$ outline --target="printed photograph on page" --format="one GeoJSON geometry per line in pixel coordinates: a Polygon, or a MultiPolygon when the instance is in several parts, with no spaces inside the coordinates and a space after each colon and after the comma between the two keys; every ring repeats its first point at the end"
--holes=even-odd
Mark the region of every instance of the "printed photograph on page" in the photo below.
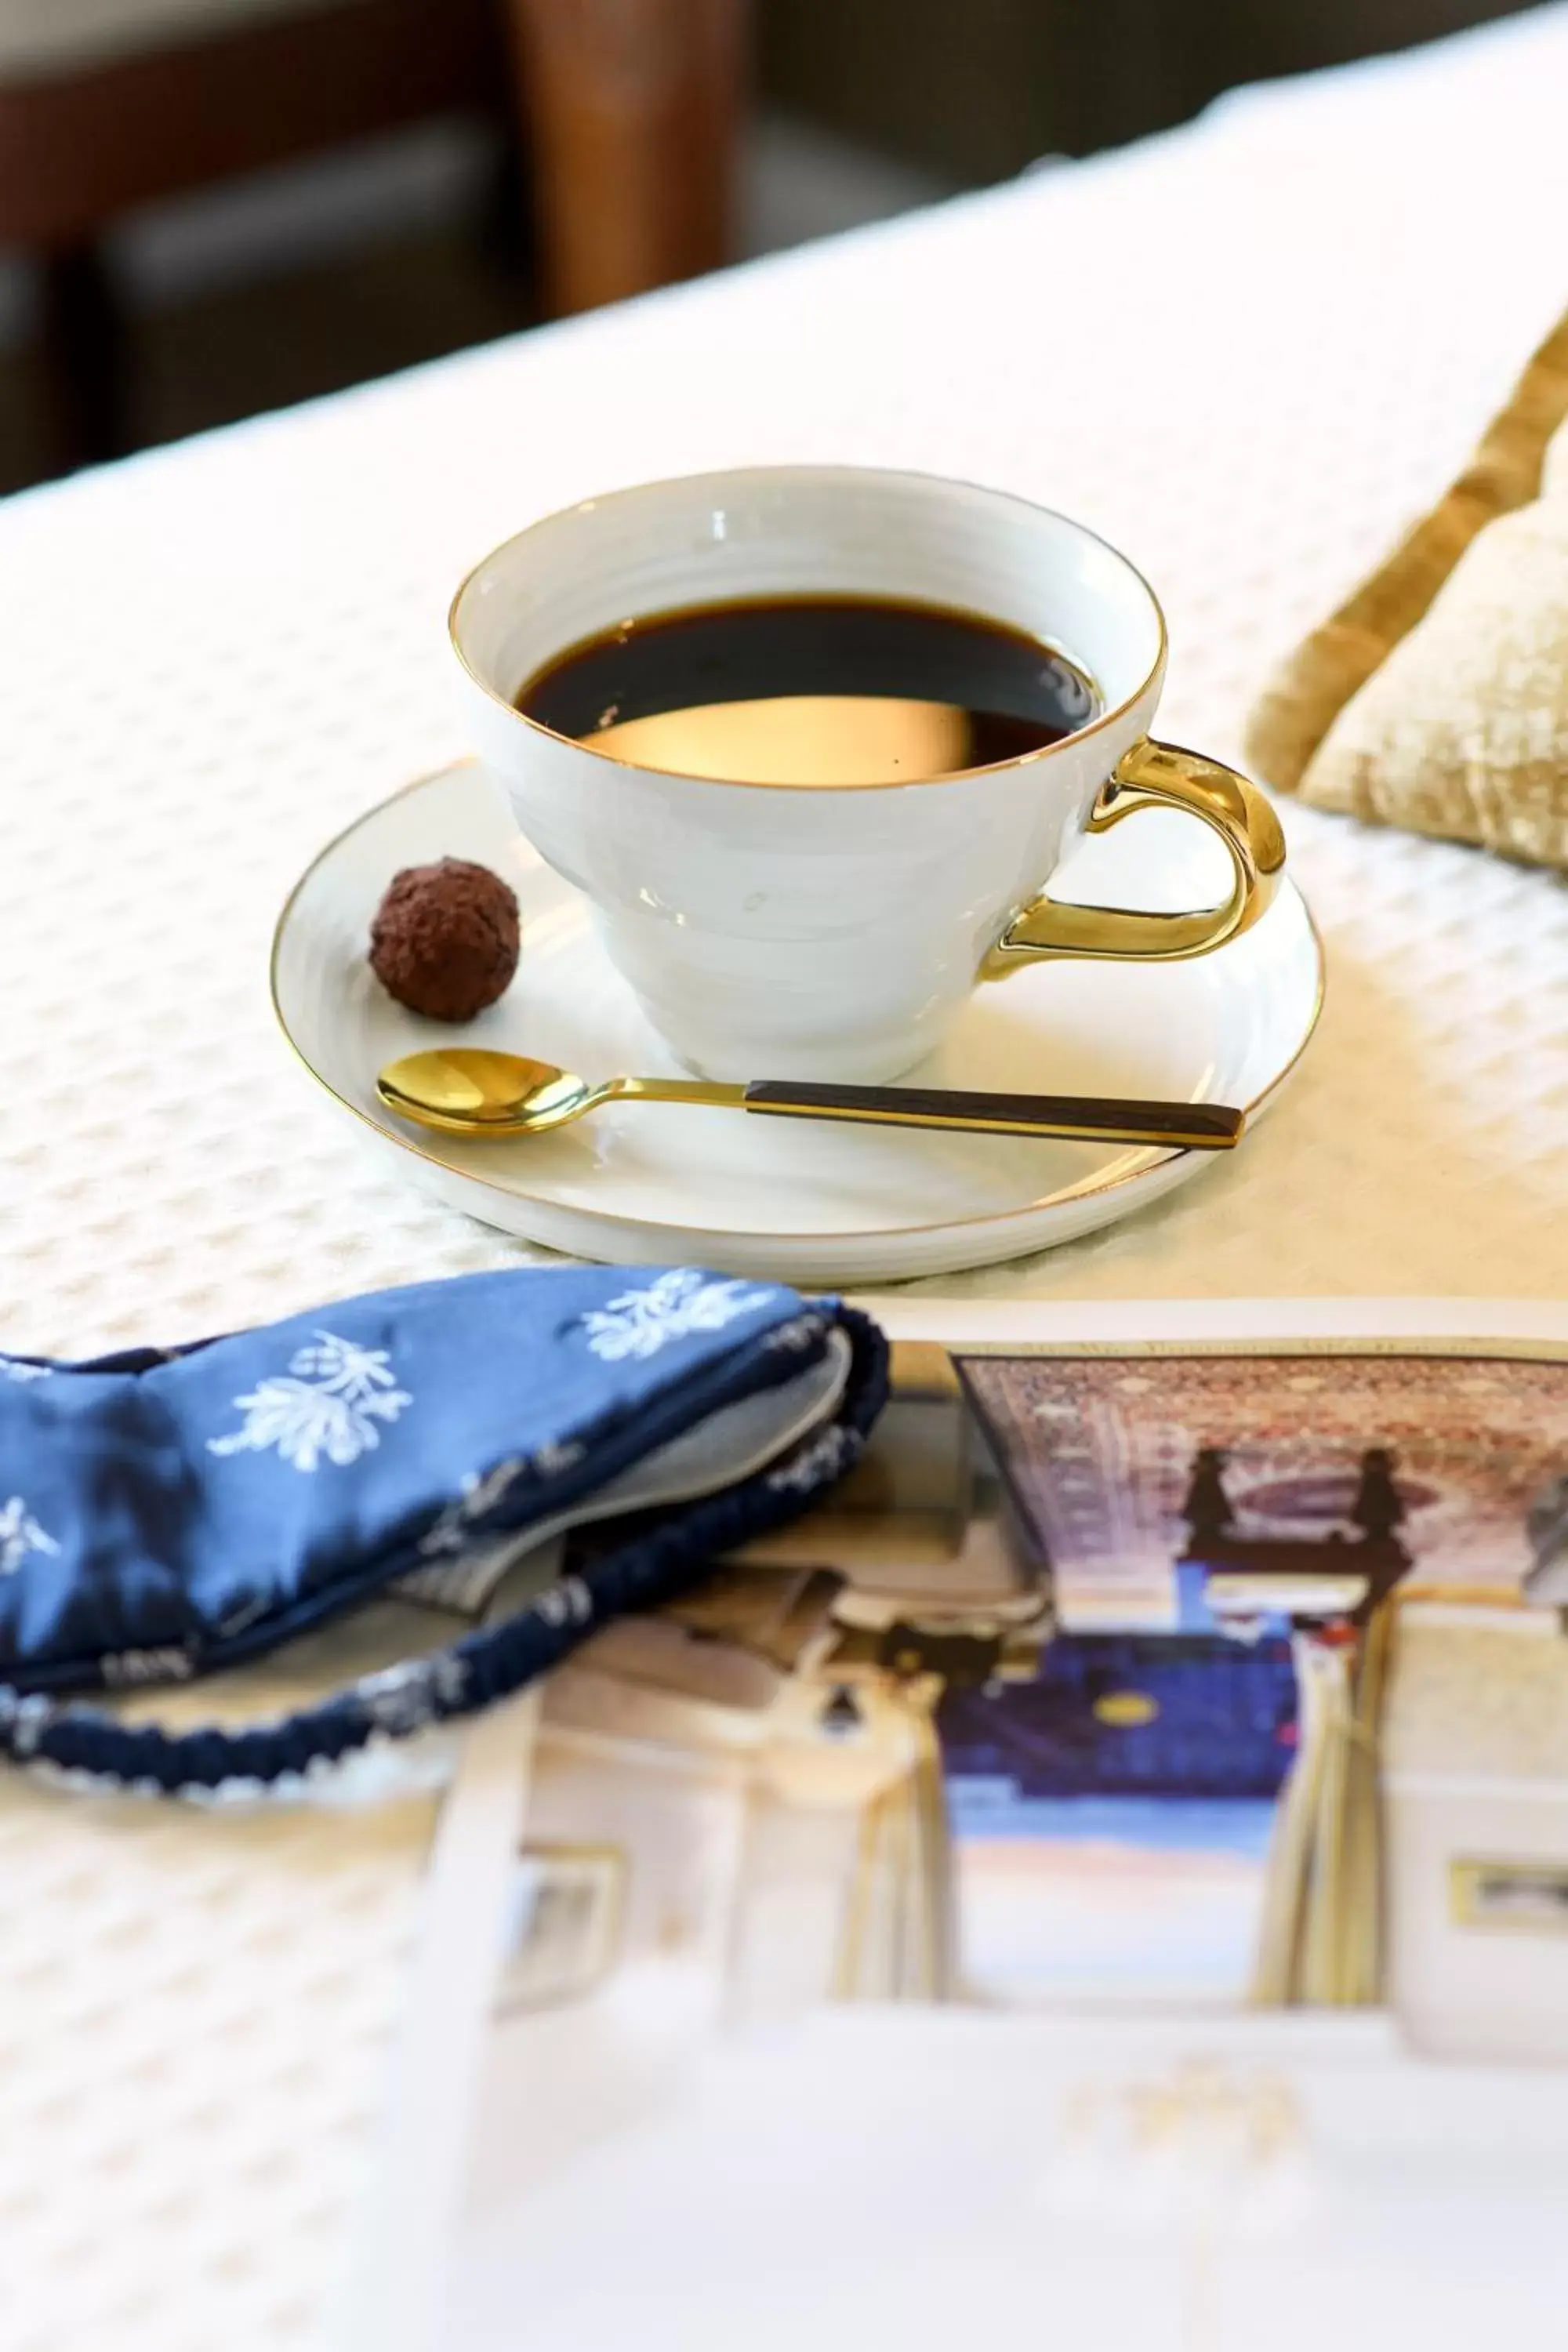
{"type": "Polygon", "coordinates": [[[1128,1349],[907,1343],[897,1348],[895,1395],[866,1460],[825,1509],[723,1566],[685,1601],[609,1630],[550,1685],[500,2010],[511,2020],[615,2002],[635,1984],[639,2015],[694,2032],[790,2016],[818,2001],[1237,2003],[1375,2000],[1382,1977],[1374,1746],[1396,1692],[1397,1626],[1432,1610],[1470,1612],[1472,1641],[1556,1619],[1525,1604],[1542,1505],[1568,1454],[1568,1353],[1238,1345],[1128,1349]]]}
{"type": "MultiPolygon", "coordinates": [[[[1411,2059],[1568,2060],[1561,1974],[1568,1903],[1568,1635],[1548,1595],[1554,1486],[1568,1458],[1568,1345],[1200,1341],[1130,1347],[996,1339],[900,1342],[892,1401],[864,1462],[822,1509],[727,1562],[680,1603],[610,1629],[551,1681],[542,1710],[465,2183],[465,2293],[501,2309],[519,2226],[577,2231],[581,2204],[656,2177],[752,2100],[805,2098],[807,2078],[876,2067],[894,2017],[917,2037],[965,2017],[1033,2030],[1159,2032],[1174,2081],[1254,2020],[1360,2019],[1411,2059]]],[[[580,1564],[612,1537],[594,1529],[567,1539],[580,1564]]]]}

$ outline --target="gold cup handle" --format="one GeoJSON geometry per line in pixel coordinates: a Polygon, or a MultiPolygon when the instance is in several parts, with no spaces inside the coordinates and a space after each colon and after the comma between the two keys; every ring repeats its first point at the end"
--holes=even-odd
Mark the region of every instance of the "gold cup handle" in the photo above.
{"type": "Polygon", "coordinates": [[[1028,962],[1055,958],[1087,958],[1134,961],[1179,960],[1205,954],[1251,928],[1273,900],[1285,866],[1286,847],[1279,818],[1265,794],[1236,771],[1195,752],[1143,737],[1124,754],[1098,797],[1086,831],[1101,834],[1144,807],[1175,808],[1200,818],[1219,835],[1233,860],[1233,887],[1223,905],[1192,913],[1163,914],[1065,903],[1043,893],[1015,917],[985,959],[982,975],[997,979],[1028,962]]]}

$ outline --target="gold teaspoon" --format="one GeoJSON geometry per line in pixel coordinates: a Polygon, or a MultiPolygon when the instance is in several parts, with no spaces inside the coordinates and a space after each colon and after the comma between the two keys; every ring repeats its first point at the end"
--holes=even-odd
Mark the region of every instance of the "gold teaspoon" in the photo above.
{"type": "Polygon", "coordinates": [[[595,1086],[552,1065],[490,1049],[456,1047],[421,1052],[391,1062],[379,1074],[375,1086],[383,1105],[408,1120],[445,1132],[499,1139],[552,1131],[609,1102],[646,1101],[735,1108],[756,1114],[1030,1137],[1222,1150],[1235,1147],[1246,1127],[1245,1112],[1214,1104],[762,1081],[747,1085],[668,1078],[616,1077],[595,1086]]]}

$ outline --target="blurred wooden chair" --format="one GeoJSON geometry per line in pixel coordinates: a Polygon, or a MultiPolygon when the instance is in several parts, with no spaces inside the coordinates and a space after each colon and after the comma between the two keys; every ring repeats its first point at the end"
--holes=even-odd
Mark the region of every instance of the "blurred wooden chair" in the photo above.
{"type": "Polygon", "coordinates": [[[0,245],[35,257],[41,272],[43,339],[66,461],[113,455],[123,430],[118,325],[99,246],[105,230],[139,205],[425,118],[475,111],[506,121],[520,141],[544,309],[564,313],[713,268],[727,255],[743,77],[747,0],[0,0],[0,245]]]}

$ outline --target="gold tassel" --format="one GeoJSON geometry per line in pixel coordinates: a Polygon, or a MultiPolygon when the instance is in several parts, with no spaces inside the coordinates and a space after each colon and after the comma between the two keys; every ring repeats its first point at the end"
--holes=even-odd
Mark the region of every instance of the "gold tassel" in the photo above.
{"type": "Polygon", "coordinates": [[[834,1999],[945,2000],[953,1997],[955,1968],[951,1844],[934,1711],[942,1686],[933,1676],[896,1687],[896,1695],[908,1710],[914,1736],[914,1759],[908,1772],[868,1801],[862,1811],[856,1866],[833,1970],[834,1999]]]}
{"type": "Polygon", "coordinates": [[[1311,1632],[1297,1634],[1295,1647],[1300,1708],[1297,1758],[1282,1796],[1268,1860],[1259,1948],[1250,1995],[1254,2006],[1371,2006],[1380,2000],[1383,1961],[1382,1843],[1377,1738],[1392,1643],[1393,1611],[1386,1602],[1373,1612],[1357,1646],[1311,1632]]]}

